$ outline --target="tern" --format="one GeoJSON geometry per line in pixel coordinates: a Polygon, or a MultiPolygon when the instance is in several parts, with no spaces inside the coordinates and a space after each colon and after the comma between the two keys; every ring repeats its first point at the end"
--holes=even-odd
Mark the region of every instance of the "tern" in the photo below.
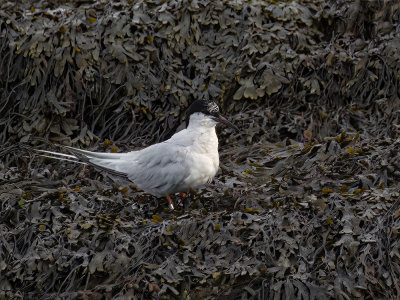
{"type": "Polygon", "coordinates": [[[189,122],[187,128],[176,133],[169,139],[163,142],[151,145],[141,150],[124,153],[106,153],[94,152],[63,146],[73,155],[43,150],[36,150],[46,154],[42,156],[92,165],[97,168],[119,176],[123,177],[145,192],[157,197],[167,197],[170,209],[174,209],[170,195],[178,192],[183,193],[212,181],[218,171],[219,165],[218,140],[215,127],[219,122],[239,131],[239,129],[220,113],[219,107],[214,101],[195,100],[188,110],[187,117],[189,122]],[[50,156],[48,154],[59,156],[58,157],[50,156]]]}

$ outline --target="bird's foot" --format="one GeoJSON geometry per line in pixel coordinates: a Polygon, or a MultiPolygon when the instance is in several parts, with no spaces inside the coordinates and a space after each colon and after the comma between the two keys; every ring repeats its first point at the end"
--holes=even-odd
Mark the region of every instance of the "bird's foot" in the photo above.
{"type": "Polygon", "coordinates": [[[166,195],[166,198],[169,204],[169,208],[172,210],[174,210],[174,206],[171,198],[169,195],[166,195]]]}

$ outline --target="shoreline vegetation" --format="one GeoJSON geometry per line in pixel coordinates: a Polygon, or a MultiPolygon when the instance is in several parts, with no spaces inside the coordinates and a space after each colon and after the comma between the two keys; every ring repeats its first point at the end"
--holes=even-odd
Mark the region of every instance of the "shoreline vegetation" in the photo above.
{"type": "Polygon", "coordinates": [[[51,298],[106,299],[259,299],[398,299],[400,295],[400,202],[399,198],[400,162],[399,146],[400,4],[393,1],[161,1],[163,0],[74,2],[52,1],[0,2],[0,299],[47,299],[51,298]],[[91,168],[37,157],[31,149],[59,150],[54,144],[69,145],[97,151],[117,152],[137,149],[166,139],[183,126],[185,110],[192,101],[203,98],[216,100],[233,123],[241,128],[239,135],[219,127],[221,169],[212,183],[186,198],[175,196],[176,211],[166,210],[165,200],[146,195],[130,183],[91,168]]]}

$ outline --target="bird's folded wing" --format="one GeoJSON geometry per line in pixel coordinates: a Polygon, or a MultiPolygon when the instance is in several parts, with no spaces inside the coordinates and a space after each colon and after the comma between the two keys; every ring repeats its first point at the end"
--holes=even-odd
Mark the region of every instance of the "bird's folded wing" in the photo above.
{"type": "Polygon", "coordinates": [[[171,145],[167,143],[161,143],[149,147],[140,151],[140,155],[136,156],[136,168],[130,172],[128,172],[128,178],[135,183],[138,187],[151,194],[159,196],[164,196],[169,193],[176,191],[181,186],[183,182],[190,174],[190,166],[188,166],[187,157],[187,151],[186,147],[182,147],[171,145]]]}

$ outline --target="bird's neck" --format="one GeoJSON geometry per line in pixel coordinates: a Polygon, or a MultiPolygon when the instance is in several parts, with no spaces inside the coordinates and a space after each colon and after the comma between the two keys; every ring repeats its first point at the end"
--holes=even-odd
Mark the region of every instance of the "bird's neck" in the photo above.
{"type": "Polygon", "coordinates": [[[195,138],[194,147],[201,149],[203,152],[216,151],[218,150],[218,139],[216,134],[215,127],[217,122],[209,117],[202,114],[193,114],[190,118],[189,124],[187,129],[192,132],[192,134],[195,138]]]}
{"type": "Polygon", "coordinates": [[[201,113],[195,113],[190,116],[188,128],[190,130],[210,131],[215,132],[215,127],[217,123],[217,122],[210,117],[205,115],[201,113]]]}

